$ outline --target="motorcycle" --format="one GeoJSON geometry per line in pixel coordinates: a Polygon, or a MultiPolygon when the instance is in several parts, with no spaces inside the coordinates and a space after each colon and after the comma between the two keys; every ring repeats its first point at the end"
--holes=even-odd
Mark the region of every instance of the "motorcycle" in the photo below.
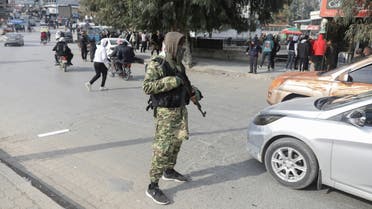
{"type": "Polygon", "coordinates": [[[67,66],[69,66],[67,59],[67,56],[61,55],[63,56],[59,56],[58,58],[59,62],[59,66],[62,71],[63,69],[63,72],[66,72],[67,70],[67,66]]]}
{"type": "Polygon", "coordinates": [[[131,74],[131,63],[123,63],[122,67],[123,69],[123,73],[122,78],[127,81],[128,80],[132,77],[131,74]]]}
{"type": "Polygon", "coordinates": [[[45,38],[41,39],[41,43],[44,45],[46,45],[48,41],[47,38],[43,39],[45,38]]]}
{"type": "Polygon", "coordinates": [[[111,77],[115,77],[115,75],[119,75],[122,78],[127,81],[128,80],[131,78],[131,63],[125,63],[121,64],[122,66],[122,70],[118,68],[117,63],[118,63],[115,57],[110,57],[109,72],[111,77]]]}

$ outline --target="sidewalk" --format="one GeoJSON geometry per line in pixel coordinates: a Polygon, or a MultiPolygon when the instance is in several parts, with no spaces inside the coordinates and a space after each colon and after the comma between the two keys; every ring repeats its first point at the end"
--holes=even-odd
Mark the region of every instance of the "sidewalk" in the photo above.
{"type": "Polygon", "coordinates": [[[32,186],[31,183],[17,174],[11,169],[4,164],[0,162],[0,208],[3,209],[61,209],[61,207],[48,197],[37,189],[32,186]]]}
{"type": "Polygon", "coordinates": [[[228,75],[232,75],[250,77],[259,79],[270,80],[283,73],[286,72],[285,67],[286,62],[275,62],[275,71],[268,71],[266,62],[262,68],[257,68],[257,74],[248,73],[249,71],[249,61],[245,62],[233,61],[229,61],[213,59],[201,58],[193,58],[193,62],[196,64],[190,69],[193,71],[213,73],[219,73],[228,75]]]}

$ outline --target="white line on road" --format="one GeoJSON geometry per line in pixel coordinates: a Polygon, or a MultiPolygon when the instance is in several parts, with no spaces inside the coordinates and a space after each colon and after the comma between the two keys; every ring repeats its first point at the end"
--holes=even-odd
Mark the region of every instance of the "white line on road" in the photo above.
{"type": "Polygon", "coordinates": [[[65,133],[71,131],[68,129],[64,129],[62,130],[56,131],[40,134],[38,134],[38,136],[39,138],[48,136],[60,134],[65,133]]]}

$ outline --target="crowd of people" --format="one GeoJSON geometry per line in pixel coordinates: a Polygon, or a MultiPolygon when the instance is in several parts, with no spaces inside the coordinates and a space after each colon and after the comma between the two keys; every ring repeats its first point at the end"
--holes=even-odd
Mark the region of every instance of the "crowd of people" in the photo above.
{"type": "MultiPolygon", "coordinates": [[[[88,36],[87,32],[81,26],[76,31],[78,34],[78,45],[80,49],[82,61],[88,61],[88,57],[95,67],[96,74],[90,81],[85,83],[86,88],[90,91],[93,83],[102,76],[102,80],[100,90],[105,90],[105,84],[108,70],[107,65],[113,65],[116,70],[124,72],[123,69],[123,65],[132,63],[138,61],[139,59],[135,57],[135,51],[140,49],[140,52],[144,53],[151,48],[151,55],[159,54],[162,48],[164,37],[159,31],[150,34],[145,31],[141,32],[129,31],[125,31],[121,33],[114,33],[104,29],[100,35],[101,43],[97,49],[96,39],[88,36]],[[107,50],[108,40],[104,38],[118,38],[116,47],[113,50],[111,54],[107,54],[107,50]],[[130,45],[127,45],[129,41],[130,45]],[[123,41],[124,39],[128,41],[123,41]]],[[[65,32],[57,31],[55,35],[57,42],[53,50],[55,53],[55,65],[60,65],[59,60],[59,56],[67,56],[67,65],[73,65],[71,61],[73,57],[73,55],[64,37],[65,32]]]]}
{"type": "MultiPolygon", "coordinates": [[[[285,70],[290,71],[294,70],[305,71],[311,70],[320,71],[329,71],[337,67],[339,48],[338,50],[332,39],[325,39],[324,34],[318,34],[318,36],[315,40],[306,35],[289,35],[285,41],[285,44],[287,52],[287,60],[285,66],[285,70]]],[[[249,73],[257,73],[257,68],[261,68],[267,62],[267,67],[268,71],[275,69],[275,58],[280,49],[281,49],[279,36],[270,34],[262,34],[261,38],[256,35],[253,39],[249,39],[249,45],[246,50],[246,54],[249,56],[250,64],[250,68],[249,73]],[[257,61],[259,57],[261,57],[261,62],[257,61]]],[[[366,47],[358,49],[356,56],[362,57],[369,55],[370,47],[366,46],[366,47]]]]}

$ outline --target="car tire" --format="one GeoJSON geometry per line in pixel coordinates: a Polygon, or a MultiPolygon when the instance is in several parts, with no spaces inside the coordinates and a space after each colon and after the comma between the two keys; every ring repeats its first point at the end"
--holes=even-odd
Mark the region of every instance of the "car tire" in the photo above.
{"type": "Polygon", "coordinates": [[[5,47],[9,46],[7,45],[9,44],[4,44],[5,47]]]}
{"type": "Polygon", "coordinates": [[[316,157],[311,149],[303,142],[299,140],[289,137],[285,137],[277,140],[272,143],[267,149],[265,156],[265,164],[266,168],[269,172],[273,178],[283,185],[295,189],[301,189],[305,188],[315,181],[317,176],[319,167],[316,157]]]}

